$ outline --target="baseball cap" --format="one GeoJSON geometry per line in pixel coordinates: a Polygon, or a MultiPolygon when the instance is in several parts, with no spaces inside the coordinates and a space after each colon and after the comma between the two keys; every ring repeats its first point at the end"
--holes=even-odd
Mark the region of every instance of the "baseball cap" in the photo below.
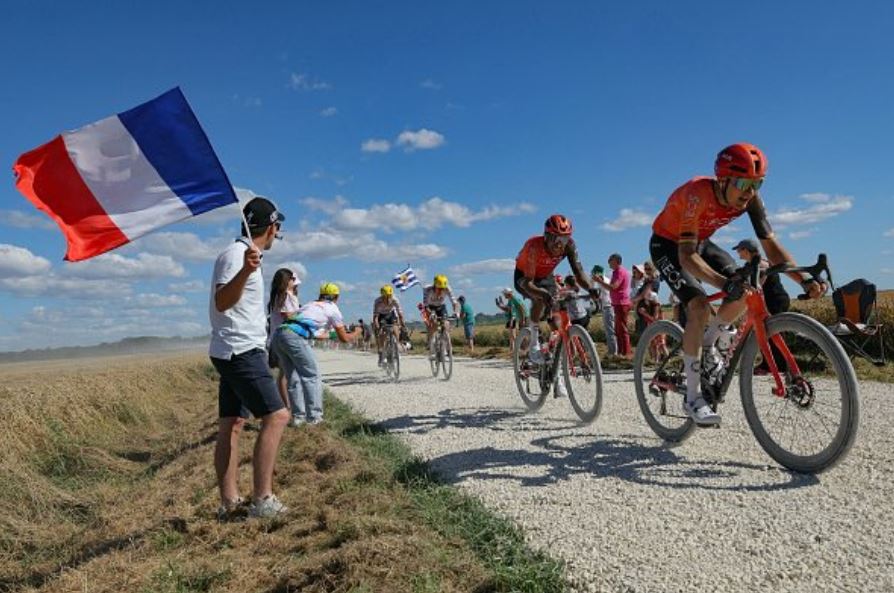
{"type": "Polygon", "coordinates": [[[753,253],[759,253],[759,247],[756,241],[752,239],[742,239],[738,244],[733,247],[733,250],[745,249],[753,253]]]}
{"type": "Polygon", "coordinates": [[[501,291],[505,294],[512,294],[513,290],[509,287],[506,287],[501,291]]]}
{"type": "Polygon", "coordinates": [[[632,268],[634,271],[638,271],[640,274],[644,274],[644,269],[641,265],[637,264],[636,264],[632,266],[632,268]]]}
{"type": "Polygon", "coordinates": [[[285,217],[277,208],[273,202],[263,197],[257,196],[251,200],[244,206],[243,211],[247,223],[250,228],[255,229],[264,228],[272,224],[285,221],[285,217]]]}

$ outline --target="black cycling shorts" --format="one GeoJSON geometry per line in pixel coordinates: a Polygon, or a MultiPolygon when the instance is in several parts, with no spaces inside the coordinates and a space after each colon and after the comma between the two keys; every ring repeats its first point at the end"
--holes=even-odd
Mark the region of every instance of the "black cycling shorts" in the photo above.
{"type": "MultiPolygon", "coordinates": [[[[514,275],[514,285],[516,290],[525,297],[530,300],[543,300],[538,296],[532,296],[524,286],[525,275],[520,269],[516,268],[514,275]]],[[[547,290],[551,295],[555,296],[558,291],[558,287],[554,275],[550,274],[546,278],[534,279],[535,286],[547,290]]]]}
{"type": "MultiPolygon", "coordinates": [[[[650,238],[649,248],[651,257],[660,274],[661,279],[665,281],[671,290],[680,300],[683,306],[687,305],[690,300],[698,296],[703,296],[707,295],[700,281],[682,268],[679,259],[679,244],[674,241],[655,235],[650,238]]],[[[732,276],[736,269],[735,261],[729,253],[709,240],[705,240],[699,243],[696,251],[713,270],[726,277],[732,276]]]]}
{"type": "Polygon", "coordinates": [[[440,318],[447,318],[447,307],[445,303],[440,305],[427,305],[427,308],[433,320],[440,318]]]}
{"type": "Polygon", "coordinates": [[[390,324],[393,325],[397,324],[398,319],[395,311],[391,311],[386,314],[380,313],[376,313],[374,317],[374,321],[379,327],[390,324]]]}

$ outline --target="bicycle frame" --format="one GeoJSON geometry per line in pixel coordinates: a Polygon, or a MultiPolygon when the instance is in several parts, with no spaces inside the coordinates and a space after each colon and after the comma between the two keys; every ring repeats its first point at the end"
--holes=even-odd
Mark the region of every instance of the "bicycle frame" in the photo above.
{"type": "MultiPolygon", "coordinates": [[[[559,333],[559,339],[556,343],[557,346],[560,341],[563,346],[563,351],[569,371],[570,376],[576,376],[576,370],[573,364],[573,358],[570,345],[571,342],[568,331],[571,326],[570,318],[566,307],[563,302],[557,311],[552,312],[550,316],[557,328],[555,331],[559,333]]],[[[552,376],[555,377],[558,370],[559,358],[555,358],[552,370],[552,376]]],[[[551,348],[550,353],[554,351],[551,348]]],[[[586,353],[581,352],[582,355],[586,353]]]]}

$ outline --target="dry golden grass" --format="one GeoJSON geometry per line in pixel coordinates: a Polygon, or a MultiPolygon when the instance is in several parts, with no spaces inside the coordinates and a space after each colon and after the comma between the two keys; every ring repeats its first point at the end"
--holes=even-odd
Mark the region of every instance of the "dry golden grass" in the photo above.
{"type": "MultiPolygon", "coordinates": [[[[293,508],[288,520],[217,523],[217,496],[211,460],[216,421],[216,379],[205,357],[174,355],[143,360],[108,359],[79,370],[64,370],[58,363],[0,368],[0,396],[8,406],[5,429],[0,437],[0,591],[494,591],[493,581],[477,556],[460,539],[441,536],[421,520],[409,495],[383,462],[370,458],[324,426],[287,431],[278,462],[276,484],[282,499],[293,508]]],[[[248,464],[254,432],[243,435],[242,465],[248,464]]],[[[249,485],[250,468],[243,467],[242,484],[249,485]]]]}

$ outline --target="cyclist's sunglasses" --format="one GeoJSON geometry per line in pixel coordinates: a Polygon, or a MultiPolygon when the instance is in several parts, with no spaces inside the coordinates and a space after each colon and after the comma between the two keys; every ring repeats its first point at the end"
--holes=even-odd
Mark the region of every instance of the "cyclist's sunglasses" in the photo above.
{"type": "Polygon", "coordinates": [[[739,191],[747,191],[752,188],[756,191],[761,187],[764,181],[764,178],[751,179],[749,178],[730,178],[733,184],[739,191]]]}
{"type": "Polygon", "coordinates": [[[545,236],[546,239],[564,246],[568,244],[571,239],[571,235],[558,235],[551,233],[546,233],[545,236]]]}

